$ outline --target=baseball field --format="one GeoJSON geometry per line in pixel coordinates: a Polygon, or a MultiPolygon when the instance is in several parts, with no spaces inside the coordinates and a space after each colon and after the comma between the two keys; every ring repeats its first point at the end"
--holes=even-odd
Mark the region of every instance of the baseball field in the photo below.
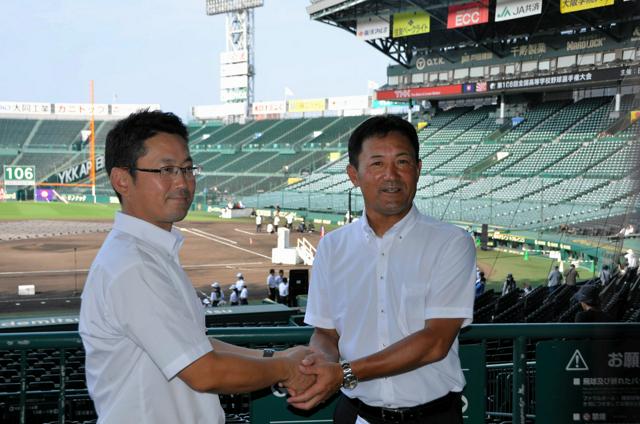
{"type": "MultiPolygon", "coordinates": [[[[17,202],[0,202],[0,313],[23,313],[35,314],[76,310],[79,304],[78,296],[81,292],[91,263],[111,227],[111,222],[118,207],[114,205],[17,202]],[[18,296],[18,285],[33,284],[36,289],[36,296],[18,296]]],[[[180,257],[183,265],[197,290],[209,294],[211,282],[218,281],[228,291],[238,272],[242,272],[248,284],[251,302],[260,302],[267,294],[265,279],[270,268],[289,270],[309,267],[304,265],[282,266],[271,264],[271,251],[276,245],[276,235],[256,232],[252,218],[224,219],[205,212],[191,212],[184,221],[177,224],[185,236],[185,241],[180,257]]],[[[535,286],[544,282],[552,264],[548,259],[534,256],[524,261],[522,256],[503,252],[478,250],[478,265],[488,276],[488,288],[498,289],[508,272],[512,272],[519,285],[528,282],[535,286]]],[[[295,246],[298,238],[305,237],[316,247],[321,236],[317,233],[292,233],[290,243],[295,246]]],[[[449,266],[455,267],[455,257],[449,266]]]]}

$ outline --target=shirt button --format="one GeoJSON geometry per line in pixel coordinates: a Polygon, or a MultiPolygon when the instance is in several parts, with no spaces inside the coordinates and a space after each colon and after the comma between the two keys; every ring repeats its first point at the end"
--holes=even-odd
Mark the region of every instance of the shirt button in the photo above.
{"type": "Polygon", "coordinates": [[[382,276],[380,276],[381,281],[384,277],[382,276]]]}
{"type": "Polygon", "coordinates": [[[384,309],[381,309],[381,313],[384,313],[384,309]]]}

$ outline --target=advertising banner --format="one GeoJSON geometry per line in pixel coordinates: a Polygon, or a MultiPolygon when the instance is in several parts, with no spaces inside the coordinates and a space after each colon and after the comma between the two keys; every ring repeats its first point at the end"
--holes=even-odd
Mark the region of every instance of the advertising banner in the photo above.
{"type": "Polygon", "coordinates": [[[55,200],[54,192],[53,189],[36,189],[36,201],[39,201],[50,202],[55,200]]]}
{"type": "Polygon", "coordinates": [[[223,102],[231,102],[235,101],[242,100],[246,101],[248,95],[246,88],[240,88],[236,89],[221,90],[220,95],[220,100],[223,102]]]}
{"type": "Polygon", "coordinates": [[[495,21],[498,22],[521,18],[541,14],[542,8],[542,0],[497,0],[496,4],[495,21]]]}
{"type": "Polygon", "coordinates": [[[379,16],[357,19],[356,34],[357,38],[364,40],[370,40],[389,37],[390,31],[390,20],[388,14],[387,16],[377,17],[379,16]]]}
{"type": "Polygon", "coordinates": [[[623,67],[604,69],[598,69],[590,71],[561,74],[552,76],[538,77],[496,81],[489,82],[488,90],[492,91],[510,89],[534,88],[537,87],[556,86],[568,84],[610,81],[632,77],[636,77],[640,76],[640,66],[635,66],[631,67],[623,67]]]}
{"type": "Polygon", "coordinates": [[[325,98],[319,98],[317,99],[288,100],[288,112],[316,112],[325,110],[325,98]]]}
{"type": "MultiPolygon", "coordinates": [[[[68,115],[91,116],[92,106],[91,104],[83,104],[61,103],[55,103],[54,106],[54,113],[60,115],[68,115]]],[[[109,104],[93,104],[94,116],[104,116],[109,115],[109,104]]]]}
{"type": "Polygon", "coordinates": [[[225,64],[241,62],[248,62],[248,55],[247,50],[238,50],[236,51],[229,51],[220,53],[220,63],[225,64]]]}
{"type": "MultiPolygon", "coordinates": [[[[48,179],[48,182],[57,182],[65,184],[74,183],[90,176],[91,164],[91,160],[87,160],[63,171],[59,172],[52,177],[48,179]]],[[[104,156],[96,156],[96,172],[100,171],[104,169],[104,156]]]]}
{"type": "Polygon", "coordinates": [[[51,103],[18,102],[0,102],[0,114],[27,114],[48,115],[52,113],[51,103]]]}
{"type": "Polygon", "coordinates": [[[410,12],[398,13],[393,15],[393,38],[397,38],[421,34],[430,32],[430,16],[428,13],[420,11],[416,11],[414,12],[410,12]]]}
{"type": "Polygon", "coordinates": [[[226,64],[220,64],[220,76],[225,77],[237,75],[248,75],[248,62],[238,62],[240,63],[226,64]]]}
{"type": "Polygon", "coordinates": [[[192,106],[192,115],[197,119],[213,119],[236,115],[245,115],[246,103],[229,103],[222,105],[210,105],[192,106]]]}
{"type": "Polygon", "coordinates": [[[599,7],[609,6],[614,4],[614,0],[560,0],[560,11],[562,14],[585,10],[595,8],[601,8],[599,7]]]}
{"type": "Polygon", "coordinates": [[[480,0],[474,2],[450,6],[449,5],[448,12],[447,28],[452,29],[469,26],[480,24],[488,22],[489,13],[488,8],[489,0],[480,0]]]}
{"type": "Polygon", "coordinates": [[[151,111],[156,110],[160,110],[160,104],[111,104],[111,115],[118,116],[127,116],[137,111],[142,110],[148,109],[151,111]]]}
{"type": "Polygon", "coordinates": [[[426,97],[435,97],[447,95],[462,94],[462,85],[460,84],[453,85],[430,87],[423,87],[377,91],[376,94],[376,100],[383,100],[412,99],[426,97]]]}
{"type": "Polygon", "coordinates": [[[262,102],[254,102],[252,105],[252,115],[263,115],[278,114],[282,114],[286,112],[286,103],[283,101],[266,101],[262,102]]]}
{"type": "Polygon", "coordinates": [[[327,99],[327,110],[345,110],[360,109],[364,109],[368,108],[368,96],[344,96],[342,97],[331,97],[327,99]]]}

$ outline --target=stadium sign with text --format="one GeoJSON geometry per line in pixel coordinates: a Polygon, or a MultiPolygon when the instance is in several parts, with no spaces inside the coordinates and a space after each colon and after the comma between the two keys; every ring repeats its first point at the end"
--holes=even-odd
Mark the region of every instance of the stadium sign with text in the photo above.
{"type": "Polygon", "coordinates": [[[517,89],[526,89],[553,86],[564,86],[567,84],[574,84],[613,81],[627,78],[640,76],[640,66],[635,66],[631,67],[621,67],[588,71],[589,72],[578,72],[541,77],[534,77],[522,79],[516,79],[489,82],[489,91],[493,91],[517,89]]]}
{"type": "Polygon", "coordinates": [[[425,12],[416,11],[414,12],[410,12],[398,13],[393,15],[393,38],[398,38],[427,33],[430,33],[430,15],[425,12]]]}
{"type": "Polygon", "coordinates": [[[489,2],[488,0],[481,0],[474,2],[449,6],[448,13],[447,28],[452,29],[487,23],[489,19],[489,14],[488,10],[489,2]]]}
{"type": "Polygon", "coordinates": [[[0,114],[27,114],[48,115],[52,113],[51,103],[18,102],[0,102],[0,114]]]}
{"type": "Polygon", "coordinates": [[[376,91],[376,100],[387,100],[410,99],[441,96],[462,94],[462,84],[454,84],[456,85],[451,85],[431,87],[417,87],[402,89],[376,91]]]}
{"type": "Polygon", "coordinates": [[[21,186],[35,185],[35,166],[27,166],[23,165],[19,166],[11,166],[5,165],[3,174],[4,176],[4,186],[14,185],[21,186]]]}
{"type": "Polygon", "coordinates": [[[364,40],[370,40],[382,38],[388,38],[390,33],[390,20],[388,15],[380,17],[375,17],[361,18],[357,19],[357,23],[356,34],[357,38],[364,40]]]}
{"type": "Polygon", "coordinates": [[[560,0],[560,11],[562,14],[585,10],[594,8],[598,8],[613,5],[615,0],[560,0]]]}
{"type": "Polygon", "coordinates": [[[542,8],[542,0],[496,0],[495,21],[498,22],[521,18],[541,14],[542,8]]]}
{"type": "MultiPolygon", "coordinates": [[[[637,423],[640,415],[640,344],[637,340],[556,340],[539,342],[536,347],[536,422],[555,424],[595,422],[610,423],[637,423]]],[[[615,336],[615,330],[603,329],[615,336]]]]}

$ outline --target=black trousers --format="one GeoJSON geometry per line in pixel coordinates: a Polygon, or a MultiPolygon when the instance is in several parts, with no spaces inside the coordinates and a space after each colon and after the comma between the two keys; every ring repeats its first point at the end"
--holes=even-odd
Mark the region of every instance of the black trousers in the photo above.
{"type": "MultiPolygon", "coordinates": [[[[389,424],[394,423],[417,424],[463,424],[462,411],[462,402],[460,393],[452,393],[446,396],[445,402],[440,402],[436,410],[414,419],[406,420],[387,420],[369,415],[367,412],[362,410],[341,393],[338,399],[333,419],[335,424],[354,424],[358,415],[367,421],[371,424],[389,424]]],[[[438,399],[433,402],[438,402],[438,399]]]]}

